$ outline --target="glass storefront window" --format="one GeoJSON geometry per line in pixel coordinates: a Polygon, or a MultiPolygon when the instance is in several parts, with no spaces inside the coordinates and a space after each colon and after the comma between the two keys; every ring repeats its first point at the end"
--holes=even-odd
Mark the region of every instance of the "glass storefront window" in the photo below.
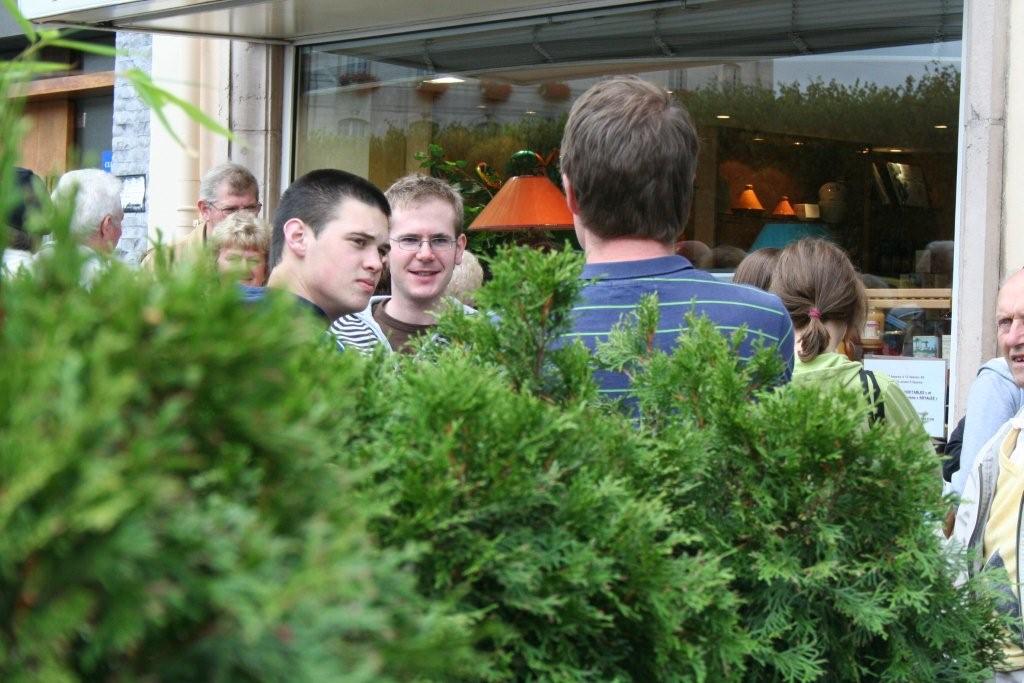
{"type": "Polygon", "coordinates": [[[692,214],[680,237],[679,249],[706,270],[729,272],[751,249],[779,245],[804,234],[822,235],[844,246],[874,292],[892,290],[879,307],[886,315],[880,333],[901,331],[887,340],[891,352],[913,352],[913,336],[935,335],[938,347],[947,329],[954,225],[962,15],[962,2],[841,3],[830,0],[804,0],[797,6],[781,0],[706,0],[668,7],[643,5],[306,47],[300,51],[294,169],[296,175],[321,167],[338,167],[363,175],[382,187],[422,165],[418,157],[437,145],[449,160],[463,160],[469,181],[479,161],[505,175],[511,155],[524,148],[546,155],[557,148],[572,100],[600,78],[628,72],[662,85],[690,109],[702,141],[692,214]],[[762,209],[745,208],[740,194],[750,185],[762,209]]]}

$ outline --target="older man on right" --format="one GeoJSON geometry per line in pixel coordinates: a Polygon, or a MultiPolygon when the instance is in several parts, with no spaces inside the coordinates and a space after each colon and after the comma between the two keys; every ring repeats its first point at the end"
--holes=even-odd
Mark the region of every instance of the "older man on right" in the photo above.
{"type": "MultiPolygon", "coordinates": [[[[1016,336],[1008,329],[1006,334],[998,334],[1000,342],[1000,355],[984,364],[979,370],[969,392],[959,461],[959,469],[952,473],[950,480],[953,491],[958,494],[962,493],[973,463],[984,445],[1004,423],[1024,408],[1024,366],[1013,363],[1013,352],[1024,350],[1016,336]]],[[[1024,270],[1008,278],[1001,287],[997,301],[997,319],[1002,320],[1010,319],[1014,310],[1024,310],[1024,270]]]]}
{"type": "MultiPolygon", "coordinates": [[[[1001,588],[1005,595],[999,606],[1016,625],[1008,631],[1004,648],[1005,660],[1003,670],[997,671],[994,682],[1024,682],[1024,616],[1021,611],[1020,587],[1024,576],[1024,565],[1019,556],[1022,543],[1024,486],[1024,411],[1019,411],[984,438],[984,443],[976,453],[968,451],[966,438],[961,461],[962,499],[957,511],[951,542],[973,551],[971,563],[966,569],[968,576],[983,571],[1006,572],[1001,588]]],[[[1014,389],[1024,386],[1024,270],[1007,279],[1000,291],[997,301],[997,340],[1007,376],[1012,379],[1014,389]]],[[[985,422],[985,412],[1005,414],[1006,406],[991,396],[982,407],[969,403],[966,425],[978,428],[985,422]]],[[[1007,405],[1013,404],[1012,389],[1007,388],[1007,405]]],[[[972,398],[976,399],[975,389],[972,385],[972,398]]]]}

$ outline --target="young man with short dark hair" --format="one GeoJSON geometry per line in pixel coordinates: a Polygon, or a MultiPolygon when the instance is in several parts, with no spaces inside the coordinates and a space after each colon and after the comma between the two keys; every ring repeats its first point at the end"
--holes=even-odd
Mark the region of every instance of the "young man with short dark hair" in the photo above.
{"type": "MultiPolygon", "coordinates": [[[[634,77],[616,77],[595,84],[575,102],[568,118],[561,147],[561,167],[566,194],[578,238],[587,258],[582,278],[590,282],[582,290],[582,299],[574,310],[574,329],[570,335],[592,348],[647,294],[657,294],[661,316],[655,342],[659,348],[671,352],[691,310],[708,317],[726,335],[745,325],[748,334],[740,350],[741,357],[751,356],[756,340],[776,347],[787,368],[783,380],[791,377],[794,352],[792,322],[777,296],[751,288],[719,281],[674,253],[674,244],[687,222],[692,200],[698,148],[697,135],[687,111],[662,88],[634,77]]],[[[624,374],[600,371],[598,378],[602,393],[614,396],[629,393],[628,380],[624,374]]]]}
{"type": "MultiPolygon", "coordinates": [[[[382,192],[367,180],[340,170],[325,169],[310,172],[297,180],[284,192],[274,217],[269,262],[272,269],[266,287],[287,290],[328,324],[338,317],[364,309],[376,288],[389,247],[387,239],[390,208],[382,192]]],[[[243,287],[248,300],[261,299],[266,292],[263,288],[243,287]]]]}

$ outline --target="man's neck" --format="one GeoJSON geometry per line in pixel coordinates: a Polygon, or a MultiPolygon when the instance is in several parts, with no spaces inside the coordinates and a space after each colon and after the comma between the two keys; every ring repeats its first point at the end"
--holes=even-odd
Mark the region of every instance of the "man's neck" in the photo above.
{"type": "Polygon", "coordinates": [[[593,264],[624,261],[634,261],[651,259],[674,255],[674,249],[673,245],[646,238],[630,237],[619,237],[603,239],[588,231],[584,235],[583,245],[587,264],[593,264]]]}
{"type": "MultiPolygon", "coordinates": [[[[266,287],[277,289],[285,290],[319,307],[321,306],[311,295],[300,279],[295,275],[287,264],[281,263],[272,270],[268,278],[266,287]]],[[[329,317],[332,312],[325,311],[329,317]]]]}
{"type": "Polygon", "coordinates": [[[419,302],[408,301],[399,296],[392,295],[384,304],[384,311],[392,318],[405,323],[415,325],[432,325],[436,323],[436,319],[432,312],[438,309],[441,303],[440,299],[424,305],[419,302]]]}
{"type": "Polygon", "coordinates": [[[85,246],[97,253],[105,254],[110,252],[110,246],[97,234],[93,234],[83,242],[85,246]]]}

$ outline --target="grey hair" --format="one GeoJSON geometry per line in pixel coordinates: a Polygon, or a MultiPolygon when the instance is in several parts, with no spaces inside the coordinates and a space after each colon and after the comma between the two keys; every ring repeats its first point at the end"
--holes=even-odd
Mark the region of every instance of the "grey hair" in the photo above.
{"type": "Polygon", "coordinates": [[[121,181],[109,173],[96,169],[83,169],[67,172],[61,177],[53,191],[51,197],[54,202],[69,201],[71,196],[75,196],[75,205],[71,221],[71,232],[81,238],[88,237],[97,231],[105,216],[118,216],[122,211],[121,196],[121,181]]]}
{"type": "Polygon", "coordinates": [[[252,190],[259,201],[259,190],[258,183],[254,175],[246,168],[238,164],[230,162],[226,162],[213,167],[207,171],[200,180],[199,191],[199,199],[212,203],[217,200],[217,192],[222,184],[227,183],[230,193],[240,195],[252,190]]]}

